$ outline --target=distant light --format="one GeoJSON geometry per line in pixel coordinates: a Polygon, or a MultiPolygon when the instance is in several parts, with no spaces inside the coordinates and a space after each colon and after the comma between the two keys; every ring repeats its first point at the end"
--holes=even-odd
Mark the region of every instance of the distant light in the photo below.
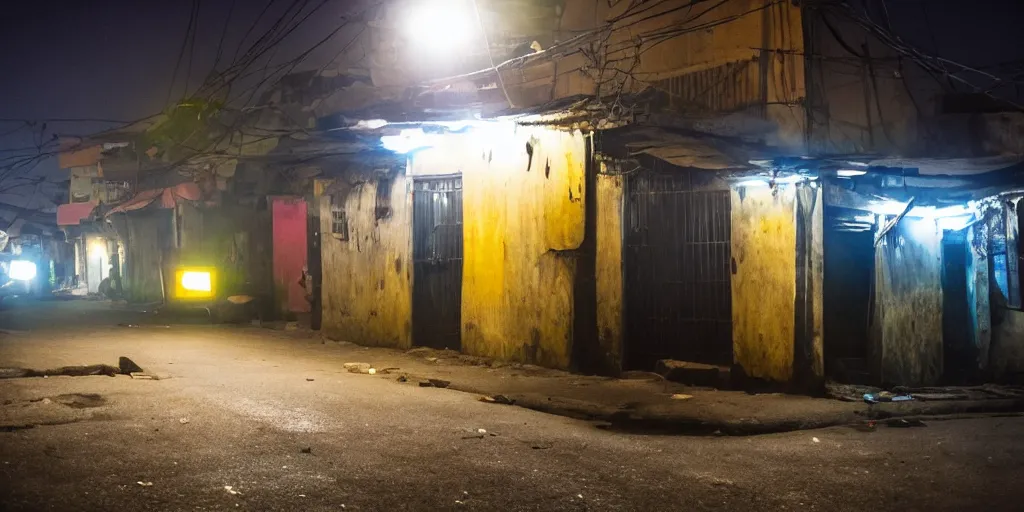
{"type": "Polygon", "coordinates": [[[212,288],[211,272],[186,271],[182,273],[181,281],[181,285],[183,289],[190,291],[210,292],[212,288]]]}
{"type": "Polygon", "coordinates": [[[836,175],[840,177],[851,177],[862,176],[868,172],[864,170],[852,169],[840,169],[836,171],[836,175]]]}
{"type": "Polygon", "coordinates": [[[361,120],[357,122],[353,129],[358,130],[375,130],[383,127],[389,125],[388,121],[381,119],[372,119],[368,120],[361,120]]]}
{"type": "Polygon", "coordinates": [[[966,214],[968,215],[963,215],[948,217],[942,217],[938,219],[938,224],[940,229],[958,231],[967,227],[975,218],[973,214],[966,214]]]}
{"type": "Polygon", "coordinates": [[[216,270],[212,267],[186,267],[176,269],[175,273],[174,290],[174,297],[180,300],[207,299],[211,299],[215,298],[216,270]]]}
{"type": "Polygon", "coordinates": [[[381,136],[381,142],[383,147],[388,150],[400,154],[406,154],[419,149],[423,149],[435,146],[439,136],[436,134],[425,134],[421,128],[414,128],[410,129],[403,129],[398,136],[381,136]]]}
{"type": "Polygon", "coordinates": [[[9,277],[13,280],[29,281],[35,278],[37,274],[37,268],[34,262],[26,260],[15,260],[10,263],[9,273],[9,277]]]}
{"type": "Polygon", "coordinates": [[[767,181],[758,179],[752,179],[750,180],[745,180],[737,183],[736,186],[739,187],[748,187],[753,188],[768,187],[769,185],[767,181]]]}
{"type": "Polygon", "coordinates": [[[434,56],[448,56],[451,52],[460,51],[468,48],[472,35],[476,33],[477,24],[472,8],[463,0],[423,0],[407,8],[404,30],[415,48],[427,50],[434,56]]]}

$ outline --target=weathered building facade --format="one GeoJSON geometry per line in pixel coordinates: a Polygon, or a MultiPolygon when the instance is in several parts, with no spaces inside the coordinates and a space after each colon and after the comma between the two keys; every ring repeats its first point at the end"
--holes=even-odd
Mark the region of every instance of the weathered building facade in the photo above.
{"type": "Polygon", "coordinates": [[[663,358],[690,361],[727,369],[738,379],[815,392],[828,379],[910,385],[1013,377],[1021,372],[1019,245],[1020,119],[1016,113],[955,111],[927,61],[852,10],[833,3],[774,0],[613,2],[591,0],[479,2],[477,17],[459,2],[438,3],[465,32],[459,45],[433,52],[413,34],[417,1],[393,1],[365,15],[370,21],[333,65],[289,76],[264,95],[250,133],[231,139],[227,149],[193,167],[192,181],[205,185],[201,199],[175,209],[234,204],[228,197],[264,197],[263,225],[239,231],[264,241],[266,289],[280,309],[300,313],[307,305],[327,336],[368,345],[395,347],[429,346],[496,358],[604,374],[650,369],[663,358]],[[972,121],[969,133],[957,131],[964,118],[972,121]]]}

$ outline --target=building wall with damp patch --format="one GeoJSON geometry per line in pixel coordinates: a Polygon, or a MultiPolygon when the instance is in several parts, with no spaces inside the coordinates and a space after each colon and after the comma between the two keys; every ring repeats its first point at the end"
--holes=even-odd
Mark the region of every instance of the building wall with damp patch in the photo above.
{"type": "Polygon", "coordinates": [[[788,382],[793,376],[794,352],[796,283],[796,242],[797,232],[795,218],[796,196],[794,187],[780,187],[774,192],[768,188],[741,187],[731,190],[732,207],[731,244],[733,273],[731,281],[734,361],[743,371],[746,376],[777,382],[788,382]]]}
{"type": "Polygon", "coordinates": [[[344,192],[344,207],[348,221],[348,241],[332,233],[331,197],[320,196],[321,241],[322,245],[322,330],[329,338],[361,344],[405,349],[411,346],[412,275],[411,262],[411,191],[409,177],[396,175],[390,189],[391,216],[377,220],[376,210],[377,181],[368,181],[355,185],[344,192]]]}
{"type": "Polygon", "coordinates": [[[597,324],[598,345],[602,351],[600,357],[609,373],[615,374],[622,370],[623,340],[623,253],[623,230],[622,225],[624,197],[624,176],[599,173],[596,178],[597,182],[596,248],[597,324]]]}
{"type": "Polygon", "coordinates": [[[463,180],[464,249],[462,299],[462,350],[468,354],[532,363],[555,368],[570,368],[572,350],[576,253],[584,238],[586,138],[578,132],[497,123],[467,133],[446,135],[435,148],[417,153],[411,159],[410,175],[419,176],[461,173],[463,180]]]}

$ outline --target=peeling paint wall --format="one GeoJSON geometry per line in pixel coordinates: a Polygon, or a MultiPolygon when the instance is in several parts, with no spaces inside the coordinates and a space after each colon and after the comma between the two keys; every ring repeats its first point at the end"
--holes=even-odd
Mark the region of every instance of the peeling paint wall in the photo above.
{"type": "Polygon", "coordinates": [[[620,371],[622,367],[623,305],[623,290],[622,245],[623,241],[622,218],[624,177],[620,175],[609,175],[601,173],[597,177],[597,235],[596,266],[598,343],[603,353],[603,358],[609,368],[620,371]]]}
{"type": "Polygon", "coordinates": [[[797,234],[795,218],[796,196],[795,187],[779,187],[774,194],[770,188],[740,187],[731,191],[732,207],[731,247],[733,262],[733,275],[731,280],[734,361],[750,377],[786,383],[793,377],[794,352],[796,281],[796,246],[797,234]]]}
{"type": "Polygon", "coordinates": [[[410,166],[412,176],[463,173],[464,258],[462,300],[462,348],[468,354],[528,362],[556,368],[569,368],[572,351],[573,293],[576,270],[575,250],[582,244],[584,235],[586,138],[580,133],[501,124],[495,124],[469,133],[445,137],[440,146],[415,154],[410,166]]]}
{"type": "Polygon", "coordinates": [[[881,383],[904,385],[931,385],[937,383],[943,372],[943,330],[942,326],[943,300],[941,281],[941,232],[933,220],[905,218],[884,236],[876,250],[875,261],[875,279],[874,353],[881,383]]]}
{"type": "Polygon", "coordinates": [[[348,341],[364,345],[409,348],[411,344],[412,273],[411,266],[411,198],[409,178],[396,175],[390,190],[391,217],[378,220],[375,215],[376,195],[376,181],[369,181],[355,185],[344,194],[344,207],[348,221],[348,240],[344,241],[332,233],[331,197],[322,195],[319,205],[322,237],[322,329],[329,338],[348,341]]]}
{"type": "Polygon", "coordinates": [[[1024,312],[1006,309],[1001,314],[1002,318],[1000,323],[994,326],[992,338],[992,345],[990,370],[996,381],[1007,381],[1019,383],[1024,383],[1024,312]]]}
{"type": "Polygon", "coordinates": [[[801,184],[797,186],[797,243],[796,247],[797,265],[797,288],[794,360],[794,377],[797,384],[805,390],[816,391],[824,388],[824,346],[823,319],[824,299],[823,206],[822,189],[816,186],[801,184]]]}

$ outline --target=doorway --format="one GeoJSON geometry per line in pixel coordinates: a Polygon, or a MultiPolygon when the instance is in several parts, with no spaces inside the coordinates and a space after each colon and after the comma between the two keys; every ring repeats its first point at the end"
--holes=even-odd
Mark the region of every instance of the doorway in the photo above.
{"type": "Polygon", "coordinates": [[[461,176],[418,180],[414,182],[413,201],[413,340],[414,345],[459,351],[461,347],[461,299],[463,266],[462,183],[461,176]]]}
{"type": "Polygon", "coordinates": [[[710,364],[727,365],[732,363],[732,328],[730,250],[731,203],[728,191],[710,189],[698,179],[693,171],[674,167],[666,172],[644,170],[630,176],[626,183],[626,194],[624,255],[625,319],[626,328],[625,357],[626,368],[651,370],[659,359],[674,359],[710,364]]]}

